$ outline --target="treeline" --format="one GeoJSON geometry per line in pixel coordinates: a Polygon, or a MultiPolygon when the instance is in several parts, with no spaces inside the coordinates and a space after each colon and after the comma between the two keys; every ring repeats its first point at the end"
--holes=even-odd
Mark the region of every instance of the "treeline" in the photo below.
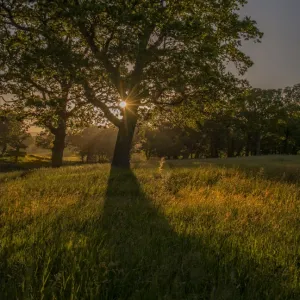
{"type": "Polygon", "coordinates": [[[206,106],[198,117],[193,119],[193,126],[187,125],[186,119],[180,118],[180,114],[172,113],[169,120],[163,119],[158,123],[149,123],[144,128],[141,138],[142,148],[148,158],[155,156],[171,158],[199,158],[204,157],[208,158],[277,154],[297,154],[300,149],[300,84],[288,88],[275,90],[252,89],[241,97],[225,101],[213,106],[206,106]]]}
{"type": "Polygon", "coordinates": [[[91,127],[83,129],[82,132],[72,135],[68,136],[67,139],[69,146],[79,154],[82,162],[92,163],[95,162],[102,163],[109,162],[112,160],[115,143],[116,143],[117,131],[115,128],[104,128],[91,127]]]}
{"type": "MultiPolygon", "coordinates": [[[[271,90],[255,89],[248,90],[239,96],[212,103],[207,103],[200,108],[194,109],[183,104],[177,108],[173,108],[163,112],[163,116],[157,112],[153,112],[152,117],[138,125],[133,140],[132,152],[143,152],[147,159],[154,157],[164,157],[168,159],[209,158],[246,156],[276,154],[297,154],[300,150],[300,84],[291,87],[271,90]]],[[[84,127],[67,132],[63,148],[67,147],[73,152],[79,155],[82,162],[91,163],[106,163],[112,160],[117,137],[117,128],[110,126],[103,127],[92,126],[84,127]]],[[[7,152],[19,153],[20,149],[25,149],[28,142],[28,135],[26,131],[26,124],[22,121],[16,119],[16,115],[10,114],[1,116],[0,129],[0,143],[2,156],[7,152]]],[[[55,136],[48,130],[40,133],[35,140],[36,146],[52,150],[55,142],[55,136]]]]}
{"type": "MultiPolygon", "coordinates": [[[[135,134],[133,152],[143,152],[148,159],[152,157],[164,157],[168,159],[209,158],[247,156],[278,154],[291,154],[296,155],[300,150],[300,84],[282,89],[249,89],[239,96],[229,99],[224,99],[214,103],[206,103],[201,109],[197,107],[196,112],[193,108],[183,105],[178,108],[171,108],[168,113],[163,112],[163,116],[158,113],[153,113],[154,117],[138,126],[135,134]]],[[[82,133],[68,137],[69,145],[73,145],[81,156],[83,161],[92,162],[106,162],[111,160],[117,135],[117,131],[113,128],[103,129],[93,127],[82,130],[82,133]]]]}

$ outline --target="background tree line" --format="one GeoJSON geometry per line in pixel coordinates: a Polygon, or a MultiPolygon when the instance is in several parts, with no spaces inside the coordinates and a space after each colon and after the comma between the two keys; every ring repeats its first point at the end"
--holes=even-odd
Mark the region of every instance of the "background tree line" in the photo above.
{"type": "Polygon", "coordinates": [[[148,126],[144,126],[142,139],[142,147],[147,157],[157,156],[171,158],[190,158],[211,157],[209,158],[243,156],[267,154],[297,154],[300,149],[300,84],[291,87],[275,90],[249,89],[239,97],[205,106],[201,112],[190,124],[190,118],[180,118],[181,111],[171,111],[168,119],[156,118],[155,122],[149,122],[148,126]]]}
{"type": "MultiPolygon", "coordinates": [[[[154,111],[137,126],[133,140],[134,146],[131,151],[143,152],[147,159],[154,157],[165,157],[171,159],[205,158],[230,157],[256,155],[281,154],[297,154],[300,149],[300,84],[282,89],[273,89],[269,90],[257,89],[244,89],[241,94],[212,103],[204,103],[202,108],[196,110],[183,104],[168,110],[163,110],[163,115],[158,111],[154,111]]],[[[80,156],[82,162],[111,162],[117,137],[117,128],[105,124],[99,128],[93,125],[87,126],[82,125],[75,130],[67,132],[64,145],[80,156]]],[[[17,118],[18,114],[6,111],[6,114],[2,114],[0,127],[1,156],[9,149],[17,152],[21,149],[25,149],[31,141],[27,132],[27,126],[23,119],[17,118]]],[[[49,130],[40,132],[35,141],[37,146],[48,149],[52,149],[55,142],[55,135],[49,130]]]]}

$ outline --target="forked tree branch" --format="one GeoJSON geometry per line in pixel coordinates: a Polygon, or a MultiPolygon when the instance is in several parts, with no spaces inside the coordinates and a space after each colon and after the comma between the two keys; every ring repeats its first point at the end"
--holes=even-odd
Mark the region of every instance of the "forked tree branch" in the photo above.
{"type": "Polygon", "coordinates": [[[114,66],[110,61],[107,55],[107,51],[109,46],[109,44],[113,38],[113,32],[107,40],[102,50],[100,50],[95,41],[95,30],[94,26],[96,25],[91,25],[89,29],[82,23],[79,24],[79,29],[89,47],[96,58],[97,59],[101,62],[102,62],[104,66],[110,77],[111,82],[112,82],[119,93],[122,99],[125,99],[125,95],[123,87],[120,73],[117,67],[114,66]]]}
{"type": "Polygon", "coordinates": [[[119,119],[111,112],[109,107],[97,98],[93,89],[89,84],[87,80],[86,79],[82,79],[81,83],[84,89],[85,96],[88,101],[89,102],[97,107],[101,109],[107,119],[116,126],[119,127],[120,127],[122,123],[120,119],[119,119]]]}

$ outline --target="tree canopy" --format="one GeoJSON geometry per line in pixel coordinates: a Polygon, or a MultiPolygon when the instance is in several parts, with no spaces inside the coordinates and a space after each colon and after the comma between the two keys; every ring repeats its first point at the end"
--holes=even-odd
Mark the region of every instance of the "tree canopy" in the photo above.
{"type": "Polygon", "coordinates": [[[297,85],[283,89],[271,89],[267,90],[255,88],[247,90],[236,98],[229,99],[223,102],[217,102],[213,104],[205,103],[200,113],[196,114],[186,114],[186,110],[182,108],[170,111],[164,118],[160,115],[156,115],[145,124],[140,132],[140,137],[142,144],[142,148],[148,158],[155,156],[171,158],[229,157],[268,154],[297,154],[300,150],[300,110],[299,83],[297,85]]]}
{"type": "MultiPolygon", "coordinates": [[[[216,99],[219,93],[225,94],[229,82],[235,84],[234,76],[226,70],[226,63],[233,62],[241,74],[253,63],[241,50],[242,41],[252,39],[258,42],[262,35],[250,17],[241,18],[238,11],[246,2],[245,0],[213,1],[209,0],[181,1],[148,1],[144,0],[130,1],[60,1],[56,0],[12,1],[1,0],[1,52],[11,51],[22,56],[23,63],[31,69],[37,62],[51,60],[50,64],[62,66],[67,77],[71,77],[88,102],[101,109],[106,118],[119,129],[113,161],[114,166],[128,167],[132,140],[141,107],[159,105],[170,105],[192,100],[200,103],[208,94],[214,93],[216,99]],[[126,108],[119,109],[119,101],[126,101],[126,108]]],[[[2,58],[1,64],[5,72],[9,63],[2,58]]],[[[44,71],[37,76],[43,80],[47,77],[44,71]]]]}
{"type": "Polygon", "coordinates": [[[30,139],[31,135],[27,132],[28,126],[24,121],[24,117],[17,113],[6,107],[6,109],[1,109],[0,112],[0,156],[4,156],[10,149],[11,154],[15,157],[16,162],[17,160],[21,149],[26,149],[28,145],[31,141],[30,139]]]}

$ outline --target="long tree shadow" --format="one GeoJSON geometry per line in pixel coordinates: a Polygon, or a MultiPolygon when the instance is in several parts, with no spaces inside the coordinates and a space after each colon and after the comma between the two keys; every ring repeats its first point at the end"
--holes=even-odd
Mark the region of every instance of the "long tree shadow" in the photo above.
{"type": "Polygon", "coordinates": [[[111,264],[110,281],[101,293],[101,298],[112,299],[272,299],[272,295],[277,295],[279,299],[296,299],[295,295],[286,291],[281,278],[283,270],[278,267],[275,271],[271,268],[267,270],[250,259],[226,242],[226,237],[219,236],[214,232],[212,237],[194,236],[187,234],[185,228],[190,225],[188,219],[183,223],[181,233],[175,232],[155,202],[146,196],[133,172],[111,169],[103,212],[103,226],[110,251],[111,264]],[[223,244],[216,247],[213,239],[225,240],[223,244]],[[274,286],[274,279],[278,282],[278,286],[274,286]]]}
{"type": "Polygon", "coordinates": [[[116,274],[115,282],[118,283],[111,287],[109,292],[111,299],[125,298],[126,299],[156,299],[165,295],[171,296],[174,291],[170,285],[178,275],[176,266],[181,264],[181,258],[177,251],[174,251],[174,243],[178,243],[178,235],[175,239],[175,234],[165,218],[151,203],[143,192],[137,179],[132,171],[127,171],[112,169],[110,174],[103,212],[103,222],[104,230],[108,233],[108,237],[113,261],[122,273],[116,274]]]}

